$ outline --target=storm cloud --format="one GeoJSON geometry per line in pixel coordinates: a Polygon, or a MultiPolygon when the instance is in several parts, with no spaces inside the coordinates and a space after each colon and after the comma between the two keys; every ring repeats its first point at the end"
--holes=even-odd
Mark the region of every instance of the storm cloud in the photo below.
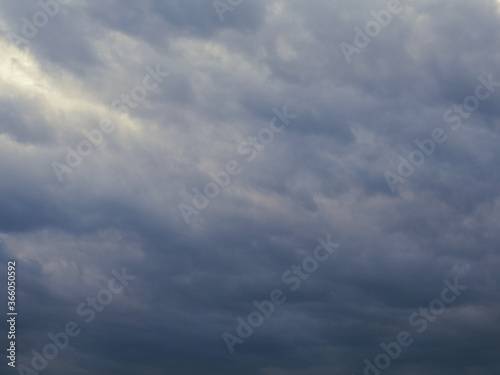
{"type": "MultiPolygon", "coordinates": [[[[7,260],[17,260],[17,295],[16,370],[3,361],[1,373],[32,373],[34,350],[42,354],[51,333],[64,332],[67,322],[75,322],[81,330],[39,373],[90,375],[156,374],[349,375],[367,374],[490,375],[500,372],[500,273],[500,171],[499,133],[500,127],[500,2],[493,0],[371,0],[258,0],[30,1],[4,0],[0,6],[0,176],[0,284],[3,306],[7,306],[7,260]],[[118,283],[123,269],[131,278],[126,285],[118,283]]],[[[8,347],[6,322],[1,328],[2,346],[8,347]]]]}

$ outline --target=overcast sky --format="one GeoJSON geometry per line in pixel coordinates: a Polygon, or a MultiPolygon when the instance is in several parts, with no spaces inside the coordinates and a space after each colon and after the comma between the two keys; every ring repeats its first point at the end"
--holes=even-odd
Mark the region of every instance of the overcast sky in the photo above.
{"type": "MultiPolygon", "coordinates": [[[[7,259],[17,260],[17,369],[10,368],[2,359],[0,374],[22,374],[21,365],[33,372],[33,353],[51,342],[47,334],[63,331],[67,322],[75,321],[82,330],[40,374],[111,375],[143,374],[368,375],[492,375],[500,372],[500,247],[500,134],[500,3],[493,0],[390,0],[235,0],[55,1],[2,0],[0,7],[0,280],[2,309],[6,311],[7,259]],[[246,339],[241,334],[257,301],[270,300],[274,290],[282,299],[246,339]],[[365,367],[384,352],[380,343],[397,342],[398,335],[408,332],[411,342],[383,369],[365,367]],[[114,298],[88,324],[78,310],[89,297],[114,298]],[[115,274],[131,276],[121,285],[115,274]],[[423,312],[434,300],[434,312],[423,312]],[[122,288],[111,295],[109,285],[122,288]]],[[[6,322],[0,332],[2,350],[8,345],[6,322]]]]}

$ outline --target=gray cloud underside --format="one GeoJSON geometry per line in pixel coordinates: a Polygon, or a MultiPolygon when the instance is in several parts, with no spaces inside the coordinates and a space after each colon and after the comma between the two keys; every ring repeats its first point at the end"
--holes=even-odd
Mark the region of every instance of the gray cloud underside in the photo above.
{"type": "MultiPolygon", "coordinates": [[[[415,341],[383,374],[490,375],[500,372],[499,242],[500,204],[499,91],[495,91],[455,132],[443,119],[444,111],[475,92],[479,76],[491,74],[499,82],[500,10],[496,1],[405,1],[404,10],[347,64],[339,43],[353,43],[355,26],[364,27],[372,10],[386,9],[385,1],[262,1],[244,1],[220,20],[210,0],[69,2],[27,45],[13,46],[7,33],[21,33],[22,19],[40,11],[36,2],[7,0],[1,4],[0,31],[2,47],[0,106],[0,234],[1,275],[6,275],[7,259],[18,259],[18,363],[29,365],[33,348],[42,349],[49,332],[61,331],[66,321],[77,320],[84,330],[44,371],[51,374],[234,374],[285,375],[362,374],[365,358],[372,360],[381,351],[379,343],[393,341],[401,330],[412,331],[415,341]],[[286,291],[287,301],[230,356],[222,335],[225,331],[235,334],[237,316],[246,317],[254,308],[251,301],[266,299],[275,287],[286,291]],[[211,181],[209,172],[223,170],[229,160],[238,160],[243,172],[197,216],[196,225],[186,225],[178,209],[180,203],[192,205],[193,191],[211,181]],[[449,139],[392,193],[382,173],[397,171],[399,155],[406,158],[416,147],[413,140],[428,138],[435,127],[443,127],[449,139]],[[67,146],[75,149],[86,131],[97,128],[101,119],[110,118],[118,127],[60,183],[51,167],[52,161],[64,162],[67,146]],[[282,273],[314,251],[316,238],[328,235],[341,245],[335,257],[324,262],[294,293],[281,281],[282,273]],[[408,322],[409,315],[439,296],[445,280],[457,277],[469,288],[419,336],[408,322]],[[74,311],[80,302],[96,294],[122,266],[136,277],[88,327],[74,311]],[[268,125],[275,109],[284,107],[297,116],[250,164],[238,151],[238,144],[268,125]],[[113,110],[111,102],[140,84],[149,67],[159,64],[171,74],[127,115],[113,110]]],[[[1,276],[0,287],[6,291],[6,276],[1,276]]]]}

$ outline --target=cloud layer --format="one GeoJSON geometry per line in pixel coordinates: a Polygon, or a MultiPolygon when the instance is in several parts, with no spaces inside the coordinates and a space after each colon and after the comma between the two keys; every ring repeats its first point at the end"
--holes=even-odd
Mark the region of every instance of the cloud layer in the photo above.
{"type": "MultiPolygon", "coordinates": [[[[51,374],[229,374],[290,375],[363,374],[366,358],[373,362],[381,350],[380,343],[394,342],[401,331],[410,331],[414,340],[383,374],[489,375],[499,372],[500,303],[499,294],[500,154],[498,150],[500,87],[470,112],[464,99],[473,96],[482,76],[499,83],[500,11],[498,1],[400,1],[400,9],[365,47],[356,46],[356,34],[388,7],[388,1],[318,0],[223,1],[227,6],[221,21],[212,1],[192,0],[124,2],[116,0],[52,2],[52,17],[33,19],[43,9],[36,2],[7,0],[1,3],[0,123],[0,267],[5,276],[8,258],[18,260],[18,363],[32,368],[32,348],[41,351],[51,332],[63,331],[66,321],[77,321],[83,332],[42,371],[51,374]],[[275,288],[286,292],[286,301],[231,354],[223,338],[224,331],[237,336],[238,317],[246,318],[256,308],[252,301],[268,299],[275,288]],[[419,335],[409,321],[411,315],[440,296],[445,281],[457,278],[467,289],[419,335]],[[135,277],[89,325],[76,313],[77,306],[102,290],[122,267],[135,277]],[[341,246],[292,292],[282,278],[283,273],[313,254],[319,239],[329,237],[341,246]],[[399,176],[399,166],[437,127],[448,137],[409,175],[390,188],[384,172],[399,176]],[[210,175],[225,170],[229,161],[236,161],[242,170],[201,209],[195,207],[196,192],[215,180],[210,175]],[[96,144],[86,138],[105,121],[116,126],[96,144]],[[275,115],[285,107],[295,117],[279,131],[262,131],[285,123],[275,115]],[[464,120],[457,130],[443,115],[450,108],[464,120]],[[347,43],[359,50],[347,60],[340,44],[347,43]],[[69,155],[91,145],[91,151],[78,162],[69,155]],[[179,208],[181,204],[195,209],[186,224],[179,208]],[[61,182],[54,171],[54,162],[63,165],[61,182]],[[156,69],[170,74],[154,81],[156,69]],[[28,39],[29,23],[38,31],[28,39]],[[455,105],[462,105],[467,116],[462,116],[455,105]]],[[[0,277],[1,290],[6,290],[6,277],[0,277]]]]}

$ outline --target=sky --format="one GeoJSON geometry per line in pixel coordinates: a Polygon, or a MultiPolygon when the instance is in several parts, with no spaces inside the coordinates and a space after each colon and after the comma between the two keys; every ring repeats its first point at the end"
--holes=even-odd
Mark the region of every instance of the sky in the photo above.
{"type": "Polygon", "coordinates": [[[500,230],[500,106],[500,3],[493,0],[164,0],[124,1],[112,0],[2,0],[0,8],[0,303],[7,312],[8,261],[16,261],[15,367],[9,364],[9,322],[1,324],[2,374],[147,375],[171,374],[312,375],[492,375],[500,372],[500,230]]]}

